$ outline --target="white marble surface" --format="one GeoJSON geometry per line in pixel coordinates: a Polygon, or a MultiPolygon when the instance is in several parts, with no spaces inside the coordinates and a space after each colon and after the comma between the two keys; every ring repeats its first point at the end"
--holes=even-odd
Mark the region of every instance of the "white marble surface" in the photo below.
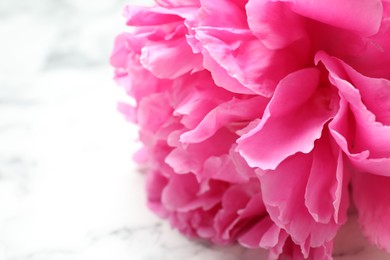
{"type": "MultiPolygon", "coordinates": [[[[126,98],[112,80],[112,70],[107,63],[114,36],[124,28],[120,10],[126,1],[92,0],[0,0],[0,260],[166,260],[192,259],[197,260],[242,260],[265,259],[265,252],[258,250],[245,250],[239,247],[215,247],[187,240],[147,210],[143,188],[145,180],[131,160],[131,154],[136,148],[136,129],[125,121],[116,110],[116,101],[126,98]]],[[[350,222],[344,233],[355,232],[352,239],[339,236],[335,252],[339,259],[390,259],[387,255],[366,244],[359,233],[355,222],[350,222]]]]}

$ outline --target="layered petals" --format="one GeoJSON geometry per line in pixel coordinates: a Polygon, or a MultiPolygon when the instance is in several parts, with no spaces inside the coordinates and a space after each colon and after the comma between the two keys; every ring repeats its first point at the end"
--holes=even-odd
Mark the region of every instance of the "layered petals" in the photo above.
{"type": "Polygon", "coordinates": [[[351,161],[358,167],[364,170],[374,173],[389,176],[390,156],[390,125],[388,125],[390,112],[390,81],[385,79],[372,78],[364,76],[343,62],[335,58],[330,57],[323,53],[319,53],[317,58],[322,61],[329,72],[329,79],[339,90],[342,97],[342,106],[338,115],[331,125],[332,132],[339,144],[349,156],[351,161]]]}
{"type": "Polygon", "coordinates": [[[171,79],[182,75],[188,72],[195,72],[203,69],[201,56],[193,53],[189,45],[187,44],[185,35],[188,31],[184,24],[185,18],[195,15],[197,8],[186,7],[171,9],[160,7],[149,8],[129,6],[125,8],[124,15],[127,20],[127,25],[132,26],[139,26],[137,36],[144,39],[144,43],[141,50],[140,61],[143,67],[152,72],[157,78],[167,78],[171,79]]]}
{"type": "Polygon", "coordinates": [[[265,169],[275,169],[284,159],[298,152],[308,153],[313,149],[314,141],[320,137],[325,123],[329,121],[336,112],[337,108],[337,98],[331,88],[323,87],[319,88],[320,82],[320,75],[318,70],[314,68],[308,68],[291,74],[282,80],[279,84],[276,92],[265,110],[264,115],[262,119],[257,126],[241,137],[238,141],[238,151],[247,161],[250,166],[265,169]]]}
{"type": "Polygon", "coordinates": [[[295,243],[300,246],[303,254],[307,257],[311,248],[321,247],[325,243],[331,241],[336,234],[337,230],[346,220],[346,215],[348,204],[348,194],[346,189],[348,182],[348,173],[341,154],[329,139],[330,136],[325,131],[321,139],[317,140],[314,150],[308,154],[299,153],[290,157],[285,160],[274,170],[261,172],[259,176],[264,203],[271,218],[279,227],[285,229],[295,243]],[[324,159],[330,159],[326,162],[324,159]]]}
{"type": "Polygon", "coordinates": [[[128,104],[119,104],[119,110],[132,122],[139,126],[139,140],[143,146],[136,155],[137,162],[143,165],[146,173],[148,206],[159,216],[168,220],[174,228],[191,238],[201,238],[220,245],[236,243],[249,248],[266,248],[269,252],[269,259],[332,259],[333,239],[341,226],[347,221],[350,194],[359,213],[359,220],[364,232],[371,242],[390,252],[390,227],[385,220],[390,213],[387,191],[390,184],[390,24],[390,0],[214,0],[155,0],[155,5],[149,7],[131,6],[125,7],[124,14],[129,30],[116,38],[110,61],[115,70],[114,77],[131,98],[128,104]]]}
{"type": "Polygon", "coordinates": [[[233,128],[240,124],[242,129],[247,123],[257,118],[261,117],[263,113],[268,100],[267,98],[261,97],[255,97],[248,99],[241,100],[234,98],[227,102],[221,104],[206,115],[196,128],[181,135],[180,140],[184,143],[198,143],[210,137],[218,131],[222,127],[229,125],[233,128]]]}
{"type": "Polygon", "coordinates": [[[234,1],[221,0],[217,1],[201,1],[201,6],[197,18],[197,23],[194,25],[195,37],[200,43],[204,59],[204,64],[206,69],[210,70],[217,84],[222,87],[233,92],[247,94],[259,94],[267,97],[271,96],[280,78],[299,67],[306,61],[302,52],[303,50],[302,46],[293,46],[289,49],[276,50],[272,50],[268,48],[258,39],[253,34],[248,26],[245,7],[246,1],[234,1]],[[215,13],[218,13],[218,19],[215,18],[215,13]],[[231,77],[229,81],[226,76],[231,77]]]}

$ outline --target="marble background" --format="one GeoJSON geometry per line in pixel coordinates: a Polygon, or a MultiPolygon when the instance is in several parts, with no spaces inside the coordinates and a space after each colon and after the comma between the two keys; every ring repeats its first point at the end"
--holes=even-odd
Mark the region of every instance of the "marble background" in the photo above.
{"type": "MultiPolygon", "coordinates": [[[[266,254],[260,250],[246,250],[236,246],[222,248],[187,240],[147,210],[143,191],[144,179],[131,160],[131,154],[137,148],[135,127],[127,123],[116,110],[116,102],[126,98],[112,80],[112,70],[107,63],[114,36],[126,28],[120,12],[126,1],[120,0],[18,0],[0,0],[0,260],[170,260],[186,259],[191,260],[241,260],[264,259],[266,254]]],[[[390,259],[388,255],[366,244],[357,227],[356,222],[354,217],[340,233],[335,250],[335,259],[390,259]]]]}

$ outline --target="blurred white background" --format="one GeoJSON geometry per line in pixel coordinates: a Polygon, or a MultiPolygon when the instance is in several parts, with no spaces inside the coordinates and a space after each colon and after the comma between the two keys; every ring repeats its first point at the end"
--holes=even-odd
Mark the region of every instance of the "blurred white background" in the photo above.
{"type": "MultiPolygon", "coordinates": [[[[125,95],[114,83],[108,61],[115,35],[125,30],[125,22],[121,15],[122,8],[127,1],[121,0],[29,0],[0,0],[0,260],[151,260],[155,259],[170,260],[186,259],[219,260],[237,260],[264,259],[264,252],[257,250],[245,250],[239,247],[220,248],[189,241],[170,229],[168,224],[157,219],[145,206],[144,179],[131,160],[131,155],[137,148],[135,127],[126,122],[116,109],[117,101],[125,99],[125,95]]],[[[369,249],[368,254],[378,254],[369,249]]],[[[130,2],[147,3],[143,0],[130,2]]],[[[368,259],[366,253],[361,259],[368,259]]]]}
{"type": "MultiPolygon", "coordinates": [[[[86,260],[199,259],[251,259],[252,251],[245,251],[237,247],[220,250],[189,241],[170,229],[168,224],[157,219],[145,206],[144,179],[130,158],[136,147],[136,128],[128,123],[116,110],[117,102],[126,98],[124,93],[112,80],[113,71],[108,62],[115,35],[125,30],[125,21],[120,12],[127,1],[119,0],[29,0],[0,0],[0,260],[86,260]]],[[[143,4],[147,1],[130,1],[143,4]]]]}

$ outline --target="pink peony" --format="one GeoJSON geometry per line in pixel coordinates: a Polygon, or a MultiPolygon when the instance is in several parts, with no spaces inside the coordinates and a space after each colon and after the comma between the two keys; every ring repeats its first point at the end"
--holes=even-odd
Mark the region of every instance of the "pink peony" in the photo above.
{"type": "Polygon", "coordinates": [[[244,247],[269,249],[269,259],[277,259],[283,255],[296,259],[332,259],[333,238],[347,219],[347,211],[351,204],[356,205],[362,230],[372,243],[390,253],[390,225],[386,220],[390,215],[388,190],[390,183],[390,0],[331,0],[327,1],[287,0],[158,0],[154,7],[127,6],[124,12],[130,31],[117,36],[111,58],[117,81],[135,101],[133,105],[122,104],[119,109],[133,122],[139,125],[139,134],[143,147],[135,158],[147,168],[147,190],[149,207],[160,216],[168,219],[173,226],[189,237],[206,239],[217,244],[241,243],[244,247]]]}

